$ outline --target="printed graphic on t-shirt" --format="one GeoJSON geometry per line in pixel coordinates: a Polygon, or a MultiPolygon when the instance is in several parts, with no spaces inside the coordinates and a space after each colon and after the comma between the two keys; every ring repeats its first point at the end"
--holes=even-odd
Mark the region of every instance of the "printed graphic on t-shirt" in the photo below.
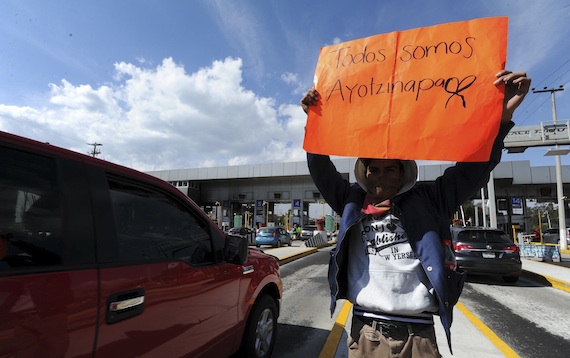
{"type": "Polygon", "coordinates": [[[396,261],[406,259],[415,259],[416,257],[409,244],[408,238],[401,224],[399,219],[391,214],[389,214],[379,219],[368,218],[363,221],[362,239],[365,245],[365,255],[375,255],[383,258],[388,261],[396,261]]]}

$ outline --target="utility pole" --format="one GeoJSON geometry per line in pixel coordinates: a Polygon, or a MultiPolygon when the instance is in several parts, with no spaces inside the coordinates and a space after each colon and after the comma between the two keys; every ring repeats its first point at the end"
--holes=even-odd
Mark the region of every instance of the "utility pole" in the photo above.
{"type": "MultiPolygon", "coordinates": [[[[557,193],[559,218],[559,225],[560,249],[567,250],[566,225],[565,212],[565,208],[562,177],[560,154],[555,154],[556,164],[557,193]]],[[[553,122],[556,131],[557,118],[555,92],[564,90],[563,85],[561,85],[557,88],[549,88],[545,87],[541,90],[532,89],[533,93],[545,93],[549,92],[551,94],[552,110],[553,122]]],[[[555,152],[560,153],[559,145],[556,144],[555,152]]]]}
{"type": "Polygon", "coordinates": [[[94,142],[95,143],[87,143],[88,145],[93,146],[93,151],[89,152],[93,157],[95,157],[99,154],[101,153],[97,148],[98,146],[102,146],[102,144],[94,142]]]}

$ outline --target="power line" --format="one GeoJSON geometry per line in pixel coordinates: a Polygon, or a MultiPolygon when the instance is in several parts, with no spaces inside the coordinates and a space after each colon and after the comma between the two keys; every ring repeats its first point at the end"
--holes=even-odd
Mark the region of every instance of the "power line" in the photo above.
{"type": "MultiPolygon", "coordinates": [[[[570,63],[570,59],[569,59],[565,62],[555,70],[548,76],[536,85],[537,86],[541,85],[543,83],[549,78],[553,75],[563,67],[567,64],[570,63]]],[[[562,75],[555,79],[551,82],[550,83],[557,81],[560,78],[567,73],[570,72],[570,69],[567,71],[562,75]]]]}
{"type": "MultiPolygon", "coordinates": [[[[517,111],[520,115],[516,117],[516,120],[519,125],[524,123],[527,120],[531,118],[533,114],[537,112],[548,100],[548,98],[544,98],[544,100],[538,105],[536,107],[533,111],[523,116],[520,114],[524,114],[534,104],[538,97],[536,95],[530,102],[526,102],[523,107],[522,107],[517,111]],[[525,118],[520,120],[519,118],[525,118]]],[[[553,71],[545,78],[537,84],[535,86],[537,87],[544,83],[551,77],[561,69],[570,63],[570,59],[568,59],[555,70],[553,71]]],[[[549,85],[561,79],[570,72],[570,69],[569,69],[563,73],[549,82],[549,85]]],[[[565,82],[564,80],[560,82],[565,82]]]]}
{"type": "MultiPolygon", "coordinates": [[[[549,99],[545,97],[541,103],[537,106],[536,107],[532,112],[527,115],[525,119],[518,121],[518,116],[514,121],[520,125],[522,124],[541,108],[548,100],[549,99]]],[[[524,113],[529,106],[534,102],[537,97],[533,97],[533,98],[530,103],[526,107],[521,109],[520,112],[520,113],[524,113]]]]}
{"type": "Polygon", "coordinates": [[[94,157],[101,153],[97,148],[98,146],[102,146],[102,144],[94,142],[95,143],[87,143],[88,145],[93,146],[93,150],[90,152],[88,153],[90,154],[94,157]]]}

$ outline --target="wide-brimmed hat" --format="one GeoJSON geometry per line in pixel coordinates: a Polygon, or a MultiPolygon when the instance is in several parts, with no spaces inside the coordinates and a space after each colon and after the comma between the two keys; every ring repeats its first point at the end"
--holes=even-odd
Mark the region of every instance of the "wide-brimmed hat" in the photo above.
{"type": "MultiPolygon", "coordinates": [[[[403,193],[409,190],[414,186],[417,181],[418,174],[418,170],[417,163],[413,160],[399,160],[402,166],[404,174],[404,178],[402,187],[396,195],[403,193]]],[[[368,193],[371,192],[368,188],[366,184],[367,184],[366,174],[368,163],[374,158],[357,158],[355,165],[354,172],[356,180],[360,187],[368,193]]]]}

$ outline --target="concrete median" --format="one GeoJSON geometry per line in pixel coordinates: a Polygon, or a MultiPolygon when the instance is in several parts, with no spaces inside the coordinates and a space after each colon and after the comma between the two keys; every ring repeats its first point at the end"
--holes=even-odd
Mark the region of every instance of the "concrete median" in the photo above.
{"type": "Polygon", "coordinates": [[[309,247],[319,247],[326,246],[327,244],[327,235],[326,231],[315,231],[314,235],[310,238],[304,242],[304,246],[309,247]]]}

